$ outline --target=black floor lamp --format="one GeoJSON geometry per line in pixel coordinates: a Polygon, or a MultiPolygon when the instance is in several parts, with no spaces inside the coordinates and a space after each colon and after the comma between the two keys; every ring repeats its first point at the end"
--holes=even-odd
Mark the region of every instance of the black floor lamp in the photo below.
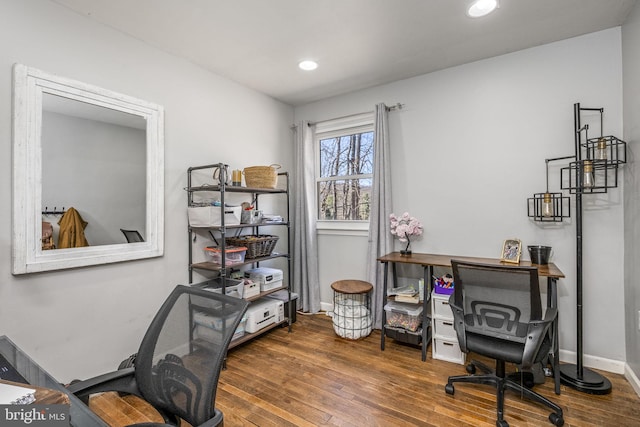
{"type": "MultiPolygon", "coordinates": [[[[583,392],[594,394],[606,394],[611,392],[611,382],[600,374],[584,367],[583,362],[583,238],[582,221],[583,213],[582,196],[594,193],[606,193],[609,189],[618,187],[618,168],[626,162],[626,143],[616,137],[603,135],[603,108],[582,108],[579,103],[575,103],[574,110],[575,155],[545,160],[547,162],[568,159],[574,159],[567,167],[561,168],[561,189],[567,190],[576,197],[576,283],[577,329],[576,364],[562,364],[559,369],[562,383],[583,392]],[[588,138],[589,125],[581,125],[582,113],[593,112],[600,114],[600,137],[588,138]]],[[[569,198],[559,193],[549,193],[547,176],[547,193],[536,193],[528,202],[529,216],[538,221],[561,221],[568,216],[569,198]]]]}

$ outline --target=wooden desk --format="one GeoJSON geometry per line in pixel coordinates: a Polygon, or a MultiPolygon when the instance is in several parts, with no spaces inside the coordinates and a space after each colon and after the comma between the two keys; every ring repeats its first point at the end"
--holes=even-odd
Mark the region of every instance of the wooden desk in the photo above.
{"type": "MultiPolygon", "coordinates": [[[[35,362],[6,336],[0,336],[0,353],[23,378],[29,383],[28,387],[36,389],[36,397],[39,397],[39,390],[43,388],[58,392],[66,396],[69,406],[69,419],[71,427],[107,427],[107,424],[89,409],[85,404],[72,394],[47,372],[35,362]]],[[[43,398],[50,399],[57,399],[54,394],[48,395],[40,394],[43,398]]],[[[47,402],[48,405],[54,402],[47,402]]]]}
{"type": "MultiPolygon", "coordinates": [[[[511,263],[507,263],[495,258],[485,258],[454,255],[415,253],[409,256],[402,255],[398,252],[393,252],[378,258],[378,261],[384,264],[384,279],[383,298],[386,298],[388,283],[388,265],[392,264],[393,284],[397,283],[397,264],[408,264],[423,266],[425,287],[425,297],[423,303],[423,311],[427,313],[427,303],[430,297],[433,272],[433,267],[444,267],[451,268],[451,259],[495,265],[517,265],[511,263]]],[[[557,280],[566,276],[553,262],[546,265],[533,264],[529,261],[521,261],[518,266],[532,266],[537,267],[539,276],[547,278],[547,307],[557,307],[557,280]]],[[[560,394],[559,348],[558,333],[558,323],[557,318],[552,327],[552,349],[550,353],[551,364],[553,368],[555,387],[555,393],[560,394]]],[[[423,327],[422,361],[426,361],[426,348],[428,344],[426,328],[423,327]]],[[[384,328],[381,335],[381,350],[384,350],[385,342],[384,328]]],[[[382,325],[383,329],[386,322],[386,312],[382,310],[382,325]]]]}
{"type": "MultiPolygon", "coordinates": [[[[398,252],[393,252],[378,258],[378,261],[385,263],[401,263],[435,267],[451,267],[451,259],[495,265],[515,265],[517,264],[507,263],[495,258],[486,258],[436,254],[414,253],[410,256],[403,256],[398,252]]],[[[544,265],[533,264],[529,261],[520,261],[519,266],[533,266],[537,267],[539,276],[557,279],[566,277],[555,264],[551,263],[544,265]]]]}

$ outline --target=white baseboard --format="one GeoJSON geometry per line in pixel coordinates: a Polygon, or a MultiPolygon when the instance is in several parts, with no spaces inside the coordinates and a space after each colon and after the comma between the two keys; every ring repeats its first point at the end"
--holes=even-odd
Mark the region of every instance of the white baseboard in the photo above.
{"type": "Polygon", "coordinates": [[[332,313],[333,311],[333,305],[332,303],[322,302],[320,304],[320,310],[328,313],[332,313]]]}
{"type": "MultiPolygon", "coordinates": [[[[595,356],[588,355],[584,354],[583,357],[583,363],[585,367],[597,369],[618,374],[625,374],[626,362],[613,360],[595,356]]],[[[560,361],[568,363],[576,363],[576,352],[560,349],[560,361]]]]}
{"type": "Polygon", "coordinates": [[[624,375],[638,395],[639,397],[640,395],[640,380],[636,375],[631,369],[628,364],[625,364],[625,370],[624,375]]]}

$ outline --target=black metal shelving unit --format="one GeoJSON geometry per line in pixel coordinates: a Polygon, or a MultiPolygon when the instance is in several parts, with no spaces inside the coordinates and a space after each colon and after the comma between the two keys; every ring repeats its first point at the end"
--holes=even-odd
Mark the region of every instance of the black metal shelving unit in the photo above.
{"type": "Polygon", "coordinates": [[[245,298],[249,301],[254,301],[281,290],[287,290],[288,298],[288,309],[285,320],[266,327],[255,333],[247,333],[243,336],[231,342],[230,349],[279,326],[288,326],[290,333],[292,321],[292,312],[291,289],[291,260],[289,252],[279,253],[273,252],[269,255],[256,258],[245,258],[244,262],[226,265],[226,239],[230,230],[236,233],[251,229],[256,234],[260,234],[260,229],[266,227],[281,227],[286,229],[286,247],[288,252],[291,246],[290,227],[290,220],[289,176],[287,172],[278,173],[278,182],[284,184],[283,188],[255,188],[240,186],[233,186],[226,183],[228,165],[221,163],[190,167],[187,172],[187,181],[188,207],[197,206],[194,202],[194,194],[208,192],[216,193],[219,197],[220,207],[220,225],[197,227],[188,226],[188,257],[189,283],[192,284],[194,271],[206,274],[210,272],[220,279],[224,294],[231,269],[237,269],[243,266],[258,266],[262,262],[282,258],[286,259],[287,269],[287,275],[283,280],[283,286],[266,291],[262,291],[256,296],[245,298]],[[260,196],[271,195],[283,195],[286,199],[286,216],[283,221],[225,225],[225,196],[229,193],[236,193],[247,194],[257,209],[260,196]],[[196,231],[208,232],[217,243],[221,253],[221,263],[207,261],[203,262],[193,262],[194,256],[194,240],[198,238],[196,231]],[[217,169],[219,174],[215,184],[194,185],[193,172],[209,170],[212,172],[217,169]]]}

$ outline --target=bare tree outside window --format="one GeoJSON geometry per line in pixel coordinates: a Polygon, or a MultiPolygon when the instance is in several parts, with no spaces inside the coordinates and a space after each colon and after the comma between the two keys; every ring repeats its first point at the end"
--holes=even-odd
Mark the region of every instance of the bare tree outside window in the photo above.
{"type": "Polygon", "coordinates": [[[320,176],[318,180],[318,219],[323,220],[345,220],[364,221],[369,220],[373,164],[373,132],[362,132],[323,139],[319,140],[320,152],[320,176]]]}

